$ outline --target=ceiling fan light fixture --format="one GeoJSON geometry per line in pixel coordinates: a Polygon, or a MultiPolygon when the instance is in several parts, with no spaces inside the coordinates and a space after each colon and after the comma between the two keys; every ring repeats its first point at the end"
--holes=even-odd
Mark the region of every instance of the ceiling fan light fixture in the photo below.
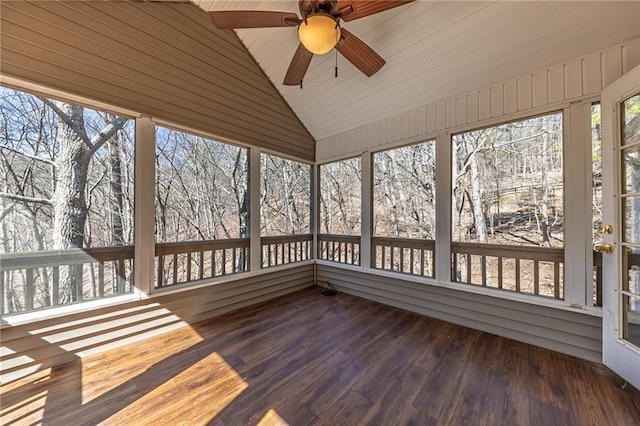
{"type": "Polygon", "coordinates": [[[317,13],[307,17],[306,21],[301,22],[298,28],[298,33],[300,41],[306,49],[312,53],[320,55],[327,53],[334,48],[340,39],[341,31],[339,26],[336,21],[331,15],[323,13],[317,13]]]}

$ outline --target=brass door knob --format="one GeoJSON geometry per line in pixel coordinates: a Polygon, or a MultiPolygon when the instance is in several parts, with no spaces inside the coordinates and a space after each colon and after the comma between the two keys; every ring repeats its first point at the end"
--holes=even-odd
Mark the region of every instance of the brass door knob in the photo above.
{"type": "Polygon", "coordinates": [[[593,246],[593,250],[599,253],[602,253],[609,254],[613,253],[613,246],[610,244],[596,244],[593,246]]]}

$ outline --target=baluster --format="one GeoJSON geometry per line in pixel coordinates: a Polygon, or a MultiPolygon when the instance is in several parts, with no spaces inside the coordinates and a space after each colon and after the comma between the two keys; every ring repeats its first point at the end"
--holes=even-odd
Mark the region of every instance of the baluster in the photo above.
{"type": "Polygon", "coordinates": [[[232,273],[236,273],[237,269],[237,249],[235,246],[232,250],[232,273]]]}
{"type": "Polygon", "coordinates": [[[222,275],[226,275],[226,254],[227,250],[226,249],[222,249],[222,270],[221,268],[222,275]]]}
{"type": "Polygon", "coordinates": [[[560,300],[560,263],[556,261],[555,263],[554,261],[554,297],[560,300]]]}
{"type": "Polygon", "coordinates": [[[101,261],[98,264],[98,293],[100,298],[104,297],[104,263],[105,262],[101,261]]]}
{"type": "Polygon", "coordinates": [[[215,277],[216,275],[216,260],[215,249],[212,249],[211,252],[211,273],[210,277],[215,277]]]}
{"type": "Polygon", "coordinates": [[[186,277],[186,281],[191,281],[191,271],[192,267],[191,266],[192,258],[192,254],[193,253],[189,252],[187,254],[187,264],[186,277]]]}
{"type": "Polygon", "coordinates": [[[420,249],[420,274],[421,276],[425,276],[425,249],[420,249]]]}
{"type": "Polygon", "coordinates": [[[55,306],[59,305],[59,288],[60,284],[59,271],[59,266],[57,265],[53,267],[53,277],[52,300],[52,305],[55,306]]]}
{"type": "Polygon", "coordinates": [[[534,294],[538,295],[539,293],[539,262],[538,260],[534,260],[534,294]]]}
{"type": "Polygon", "coordinates": [[[198,280],[204,279],[203,278],[204,274],[204,253],[205,252],[201,251],[199,253],[199,260],[200,264],[199,265],[198,276],[198,280]]]}
{"type": "Polygon", "coordinates": [[[503,259],[500,255],[500,257],[498,257],[498,288],[501,289],[503,288],[503,259]]]}
{"type": "Polygon", "coordinates": [[[173,284],[176,284],[178,281],[178,257],[177,253],[173,255],[173,284]]]}
{"type": "Polygon", "coordinates": [[[83,284],[84,268],[84,264],[80,264],[75,266],[75,284],[76,282],[75,289],[75,301],[83,301],[83,284]]]}
{"type": "Polygon", "coordinates": [[[33,311],[34,287],[34,273],[33,269],[26,269],[26,276],[25,281],[26,279],[25,285],[26,283],[25,292],[25,311],[33,311]]]}
{"type": "Polygon", "coordinates": [[[389,247],[390,251],[390,269],[388,270],[396,270],[395,265],[395,248],[392,246],[389,247]]]}
{"type": "Polygon", "coordinates": [[[467,283],[471,283],[472,282],[471,278],[472,266],[472,258],[471,254],[466,253],[467,267],[467,274],[466,281],[467,283]]]}
{"type": "Polygon", "coordinates": [[[400,252],[400,265],[399,272],[405,273],[404,267],[405,265],[405,248],[403,247],[398,247],[398,249],[400,252]]]}
{"type": "Polygon", "coordinates": [[[516,257],[515,262],[516,262],[515,267],[515,272],[516,288],[516,292],[520,292],[521,290],[520,277],[520,259],[516,257]]]}
{"type": "Polygon", "coordinates": [[[157,274],[157,278],[156,287],[158,287],[159,288],[163,286],[163,278],[164,280],[163,274],[164,260],[164,256],[162,255],[158,255],[157,274]]]}
{"type": "Polygon", "coordinates": [[[120,259],[118,262],[118,292],[121,294],[125,292],[125,285],[126,281],[125,278],[126,276],[125,263],[124,259],[120,259]]]}
{"type": "Polygon", "coordinates": [[[451,279],[453,283],[457,281],[458,271],[458,254],[454,252],[452,255],[453,260],[452,265],[452,275],[451,279]]]}
{"type": "Polygon", "coordinates": [[[435,264],[436,258],[435,245],[433,248],[429,250],[429,253],[431,253],[431,256],[427,256],[427,260],[429,260],[430,258],[431,263],[430,265],[431,267],[429,272],[431,277],[435,279],[435,264]]]}
{"type": "Polygon", "coordinates": [[[355,265],[360,266],[361,264],[360,250],[361,248],[359,243],[355,243],[354,246],[357,253],[355,265]]]}
{"type": "Polygon", "coordinates": [[[482,286],[486,286],[487,280],[487,274],[486,261],[486,257],[487,256],[483,255],[481,257],[481,263],[482,261],[481,268],[481,272],[482,276],[481,278],[482,286]]]}

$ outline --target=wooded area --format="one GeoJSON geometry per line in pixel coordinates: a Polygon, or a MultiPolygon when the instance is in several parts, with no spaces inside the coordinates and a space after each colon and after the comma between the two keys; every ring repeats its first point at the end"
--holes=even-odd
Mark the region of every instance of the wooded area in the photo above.
{"type": "MultiPolygon", "coordinates": [[[[0,107],[2,135],[0,139],[0,170],[4,178],[1,192],[0,235],[2,252],[9,253],[127,245],[133,242],[133,207],[134,121],[126,118],[80,106],[45,98],[41,98],[7,88],[0,88],[1,103],[0,107]]],[[[8,271],[4,284],[6,288],[6,310],[10,312],[21,311],[25,282],[31,281],[35,288],[36,305],[51,306],[53,297],[61,304],[69,303],[80,299],[79,288],[89,297],[96,297],[99,293],[93,268],[90,273],[91,283],[85,289],[81,281],[82,265],[75,264],[59,269],[38,268],[26,276],[14,271],[8,271]],[[51,281],[59,282],[59,286],[52,295],[51,281]]],[[[122,277],[129,280],[133,269],[118,261],[107,273],[110,293],[130,291],[131,285],[124,286],[119,282],[122,277]]]]}
{"type": "MultiPolygon", "coordinates": [[[[4,177],[0,194],[0,253],[21,253],[47,252],[47,264],[35,264],[23,269],[2,271],[3,303],[2,314],[68,303],[132,291],[133,254],[125,254],[133,243],[135,128],[133,120],[82,106],[36,96],[8,88],[1,88],[1,106],[0,171],[4,177]],[[93,250],[99,247],[124,247],[111,262],[93,250]],[[71,254],[70,249],[82,249],[88,255],[71,254]]],[[[248,175],[248,150],[174,129],[156,126],[155,230],[157,243],[219,240],[248,238],[249,210],[248,175]]],[[[261,235],[310,233],[310,166],[263,153],[261,164],[261,235]]],[[[177,274],[192,269],[201,270],[200,277],[245,270],[247,249],[227,249],[234,257],[218,251],[210,256],[191,257],[189,253],[157,258],[160,283],[175,279],[177,274]]],[[[175,249],[163,248],[162,253],[174,253],[175,249]]]]}
{"type": "MultiPolygon", "coordinates": [[[[82,249],[87,255],[67,253],[78,260],[57,266],[33,265],[24,272],[12,269],[2,273],[4,314],[132,291],[133,257],[128,251],[133,243],[135,132],[134,120],[105,112],[2,87],[0,158],[0,171],[4,177],[0,194],[0,249],[2,253],[26,253],[82,249]],[[112,259],[96,249],[124,247],[112,259]]],[[[562,249],[564,236],[562,114],[557,113],[455,135],[452,139],[453,156],[452,225],[454,280],[561,297],[563,259],[554,252],[548,256],[512,265],[500,256],[472,262],[473,251],[464,244],[512,245],[562,249]],[[524,275],[509,284],[506,275],[521,265],[524,275]],[[537,287],[520,287],[519,279],[537,287]]],[[[158,286],[247,270],[249,228],[249,149],[157,125],[156,130],[155,240],[162,245],[156,268],[158,286]],[[209,257],[201,245],[183,252],[166,244],[192,242],[208,243],[209,257]],[[221,249],[216,240],[235,240],[221,249]]],[[[435,140],[373,153],[373,230],[382,251],[372,259],[384,269],[432,275],[435,231],[435,140]],[[416,248],[408,242],[403,238],[429,242],[416,248]]],[[[260,235],[266,238],[310,234],[311,165],[264,153],[260,157],[260,235]]],[[[362,173],[359,157],[319,166],[320,233],[353,237],[361,234],[362,173]]],[[[625,150],[626,242],[640,242],[640,198],[639,155],[638,146],[625,150]]],[[[601,224],[601,173],[599,108],[593,107],[593,149],[594,237],[601,224]]],[[[359,241],[350,240],[322,246],[359,265],[359,241]]],[[[639,96],[625,102],[628,119],[625,128],[630,141],[637,139],[639,96]]],[[[284,245],[280,252],[267,250],[267,266],[285,263],[284,245]]],[[[297,259],[306,259],[309,248],[300,241],[293,247],[297,259]]]]}
{"type": "Polygon", "coordinates": [[[435,239],[435,177],[436,173],[435,160],[435,140],[422,143],[376,153],[373,156],[373,227],[375,236],[427,239],[435,239]]]}
{"type": "Polygon", "coordinates": [[[563,169],[562,114],[554,114],[510,123],[453,136],[453,196],[454,200],[452,237],[453,241],[518,245],[531,245],[547,247],[563,247],[563,169]]]}

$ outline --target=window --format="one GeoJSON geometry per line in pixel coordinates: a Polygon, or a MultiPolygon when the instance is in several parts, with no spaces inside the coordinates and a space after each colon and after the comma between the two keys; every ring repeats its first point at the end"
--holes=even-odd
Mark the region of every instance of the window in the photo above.
{"type": "Polygon", "coordinates": [[[372,241],[373,259],[373,266],[377,268],[421,275],[433,276],[433,258],[435,246],[435,140],[423,143],[376,153],[373,156],[373,228],[374,236],[372,241]]]}
{"type": "Polygon", "coordinates": [[[261,224],[262,266],[267,267],[307,260],[311,258],[311,243],[313,239],[310,232],[311,170],[310,165],[267,154],[261,154],[261,192],[260,201],[261,224]]]}
{"type": "Polygon", "coordinates": [[[563,169],[562,114],[557,113],[456,135],[452,138],[453,150],[453,189],[452,248],[454,281],[481,285],[562,299],[563,261],[563,169]],[[482,249],[476,246],[483,243],[482,249]]]}
{"type": "Polygon", "coordinates": [[[247,150],[176,130],[158,126],[156,130],[156,212],[155,216],[156,232],[156,287],[165,286],[246,271],[247,267],[249,241],[247,237],[249,196],[248,185],[247,150]]]}
{"type": "Polygon", "coordinates": [[[18,313],[125,293],[132,291],[133,251],[134,120],[66,102],[36,96],[8,88],[0,88],[1,103],[0,168],[2,183],[0,202],[0,248],[2,269],[0,273],[0,313],[5,314],[18,313]]]}
{"type": "Polygon", "coordinates": [[[362,183],[360,157],[322,165],[320,167],[320,199],[319,248],[319,258],[343,263],[360,264],[361,201],[361,189],[362,183]]]}

